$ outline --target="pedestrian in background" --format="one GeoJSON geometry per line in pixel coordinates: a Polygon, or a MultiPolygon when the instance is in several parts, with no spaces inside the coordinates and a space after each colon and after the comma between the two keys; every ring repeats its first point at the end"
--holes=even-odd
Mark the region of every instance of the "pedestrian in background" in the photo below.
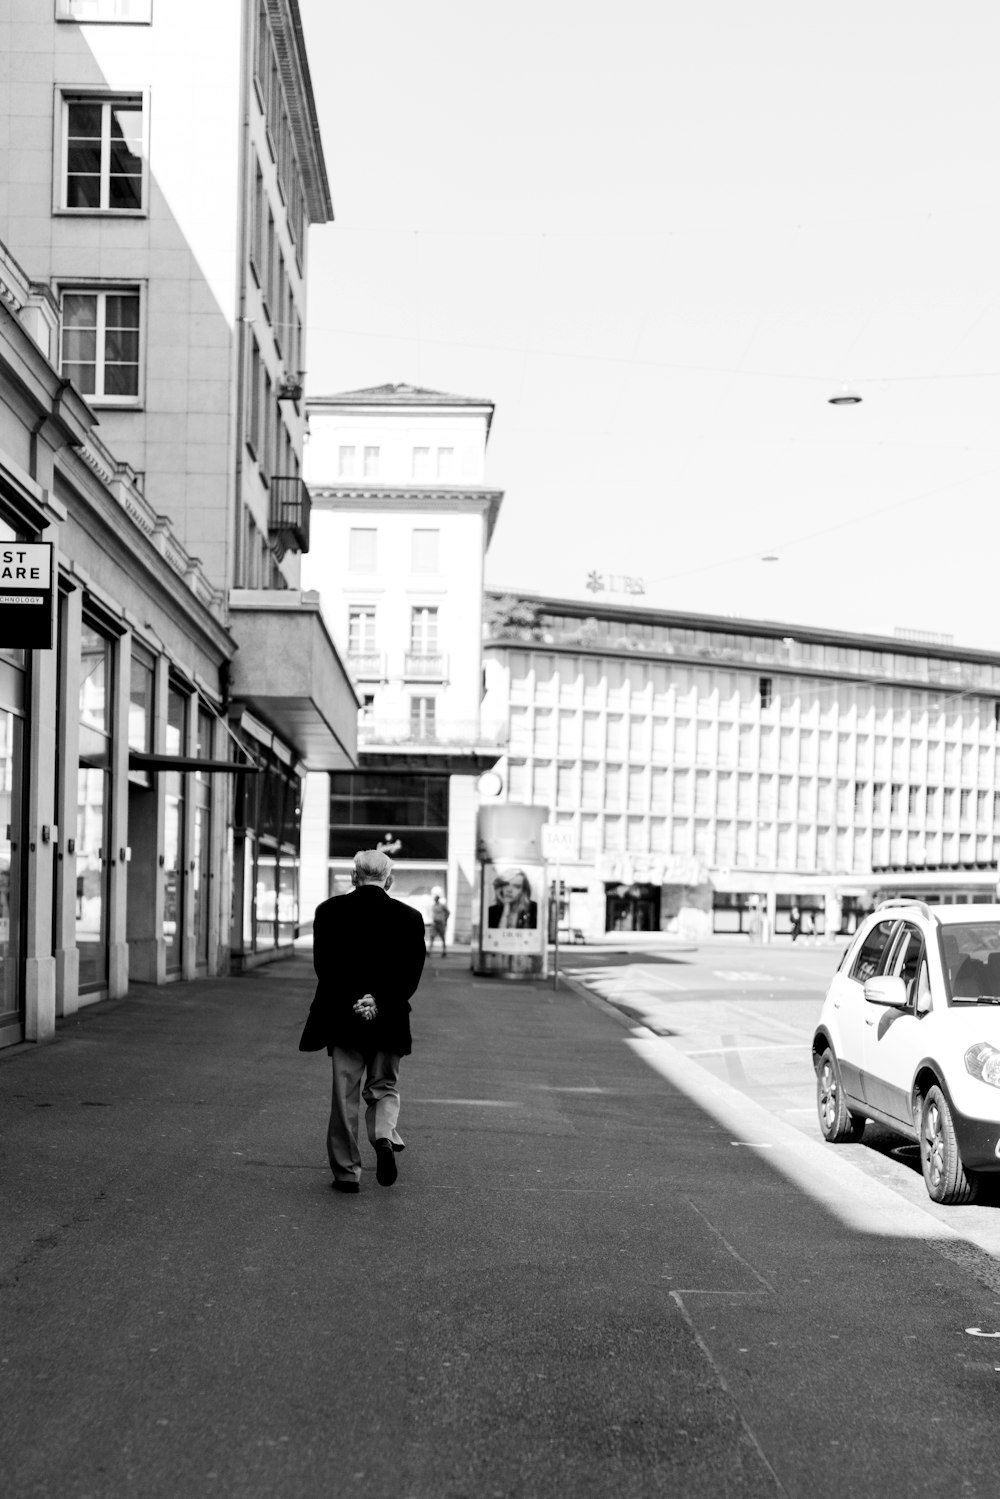
{"type": "Polygon", "coordinates": [[[793,904],[791,911],[791,939],[793,943],[802,934],[802,915],[800,909],[797,904],[793,904]]]}
{"type": "Polygon", "coordinates": [[[447,924],[450,912],[443,899],[442,892],[438,887],[433,890],[433,898],[428,927],[428,952],[432,951],[434,938],[438,937],[441,943],[443,956],[447,956],[446,940],[447,924]]]}
{"type": "Polygon", "coordinates": [[[367,1135],[376,1153],[376,1181],[391,1186],[397,1178],[396,1154],[405,1147],[397,1128],[400,1104],[398,1077],[401,1057],[411,1053],[410,1000],[419,983],[426,955],[422,917],[418,911],[388,895],[392,880],[392,861],[379,850],[367,850],[355,854],[351,893],[330,898],[315,909],[313,964],[319,981],[298,1048],[303,1051],[327,1050],[332,1060],[332,1101],[327,1133],[327,1152],[336,1191],[358,1193],[362,1166],[358,1136],[362,1078],[367,1135]]]}

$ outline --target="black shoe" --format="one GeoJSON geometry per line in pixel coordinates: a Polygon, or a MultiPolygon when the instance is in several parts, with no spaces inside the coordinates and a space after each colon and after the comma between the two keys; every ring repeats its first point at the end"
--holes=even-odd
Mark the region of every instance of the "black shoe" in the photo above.
{"type": "Polygon", "coordinates": [[[345,1193],[359,1193],[360,1187],[358,1182],[351,1180],[343,1180],[335,1179],[330,1183],[333,1190],[345,1193]]]}
{"type": "Polygon", "coordinates": [[[398,1174],[392,1142],[385,1137],[376,1141],[376,1155],[377,1159],[376,1180],[380,1185],[389,1186],[396,1182],[398,1174]]]}

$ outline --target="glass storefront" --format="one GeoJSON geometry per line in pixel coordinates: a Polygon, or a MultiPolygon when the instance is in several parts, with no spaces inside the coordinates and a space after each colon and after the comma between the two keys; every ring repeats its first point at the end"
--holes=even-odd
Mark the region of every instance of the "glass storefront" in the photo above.
{"type": "MultiPolygon", "coordinates": [[[[184,821],[186,776],[184,772],[169,770],[164,773],[165,792],[163,871],[164,894],[163,926],[166,954],[166,971],[175,973],[181,969],[184,922],[184,890],[183,873],[185,857],[184,821]]],[[[165,749],[168,756],[184,756],[187,752],[188,697],[172,681],[169,686],[165,749]]]]}
{"type": "MultiPolygon", "coordinates": [[[[194,846],[192,851],[193,873],[192,895],[195,947],[195,960],[198,965],[207,965],[209,956],[209,930],[211,875],[210,855],[211,845],[211,779],[209,773],[197,770],[193,779],[194,813],[194,846]]],[[[212,716],[199,704],[197,712],[197,757],[202,760],[212,759],[212,716]]]]}
{"type": "Polygon", "coordinates": [[[111,763],[112,641],[85,620],[82,628],[79,703],[79,762],[77,774],[76,885],[76,943],[79,953],[79,985],[82,992],[106,987],[108,979],[108,889],[111,763]]]}
{"type": "Polygon", "coordinates": [[[19,952],[19,893],[22,883],[15,875],[21,856],[21,839],[18,835],[21,821],[22,749],[22,717],[8,709],[0,708],[0,1044],[8,1044],[23,1038],[23,1010],[21,996],[19,952]]]}
{"type": "Polygon", "coordinates": [[[234,820],[238,847],[242,843],[242,901],[238,934],[244,954],[261,953],[293,945],[298,924],[299,848],[301,787],[300,775],[271,750],[252,742],[250,748],[261,769],[258,774],[240,773],[236,775],[234,820]]]}

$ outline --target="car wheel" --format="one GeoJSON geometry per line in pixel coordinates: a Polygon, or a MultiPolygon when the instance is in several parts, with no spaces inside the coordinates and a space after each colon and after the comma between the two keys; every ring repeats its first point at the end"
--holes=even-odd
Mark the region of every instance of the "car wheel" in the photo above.
{"type": "Polygon", "coordinates": [[[817,1093],[817,1106],[821,1131],[828,1142],[838,1143],[859,1140],[865,1126],[865,1119],[851,1113],[847,1105],[837,1060],[832,1048],[827,1046],[816,1061],[817,1093]]]}
{"type": "Polygon", "coordinates": [[[923,1174],[928,1194],[934,1202],[952,1205],[971,1202],[976,1194],[976,1180],[963,1167],[949,1105],[941,1089],[935,1085],[929,1089],[922,1103],[920,1119],[920,1151],[923,1174]]]}

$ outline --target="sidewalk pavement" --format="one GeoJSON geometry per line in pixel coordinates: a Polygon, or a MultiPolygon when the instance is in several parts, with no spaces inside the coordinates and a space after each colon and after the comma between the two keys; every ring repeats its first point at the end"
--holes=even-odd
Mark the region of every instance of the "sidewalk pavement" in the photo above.
{"type": "Polygon", "coordinates": [[[620,1017],[568,990],[472,976],[464,959],[431,960],[414,1005],[415,1054],[401,1068],[403,1154],[396,1186],[379,1188],[368,1143],[360,1195],[331,1192],[324,1143],[330,1072],[326,1056],[296,1051],[313,984],[309,961],[299,956],[236,978],[132,991],[61,1024],[53,1043],[0,1055],[4,1228],[0,1265],[0,1463],[5,1499],[518,1499],[762,1499],[766,1496],[939,1495],[960,1471],[972,1496],[995,1493],[994,1384],[946,1379],[926,1351],[975,1318],[964,1270],[935,1257],[930,1274],[916,1249],[884,1235],[871,1245],[798,1190],[638,1056],[620,1017]]]}

